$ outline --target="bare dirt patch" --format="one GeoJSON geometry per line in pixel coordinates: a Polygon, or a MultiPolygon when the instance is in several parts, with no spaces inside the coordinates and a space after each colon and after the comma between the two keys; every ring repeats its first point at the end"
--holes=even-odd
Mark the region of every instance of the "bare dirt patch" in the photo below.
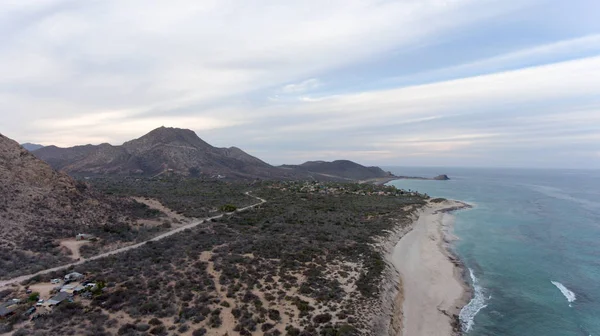
{"type": "Polygon", "coordinates": [[[71,257],[73,260],[77,260],[81,258],[80,249],[81,246],[85,244],[89,243],[89,241],[85,240],[65,239],[60,241],[60,245],[64,247],[70,251],[71,257]]]}
{"type": "Polygon", "coordinates": [[[131,197],[135,200],[140,203],[142,203],[153,209],[159,210],[163,213],[170,219],[175,219],[180,221],[184,221],[188,218],[170,209],[165,206],[159,201],[155,199],[146,198],[142,197],[131,197]]]}
{"type": "Polygon", "coordinates": [[[33,292],[37,292],[40,294],[40,298],[46,300],[50,298],[50,292],[56,287],[60,285],[48,283],[37,283],[39,284],[34,284],[28,287],[33,292]]]}

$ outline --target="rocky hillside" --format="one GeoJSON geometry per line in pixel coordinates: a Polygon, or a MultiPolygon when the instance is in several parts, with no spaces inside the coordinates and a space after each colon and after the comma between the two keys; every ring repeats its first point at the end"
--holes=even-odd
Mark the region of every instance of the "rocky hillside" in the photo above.
{"type": "Polygon", "coordinates": [[[47,162],[53,167],[71,174],[80,175],[100,175],[111,174],[152,176],[167,172],[171,172],[185,175],[222,176],[229,178],[292,178],[296,176],[295,172],[274,167],[248,154],[236,147],[224,148],[214,147],[200,139],[193,131],[184,129],[160,127],[139,138],[126,142],[120,146],[113,146],[109,144],[77,146],[69,148],[61,148],[49,146],[33,152],[37,157],[47,162]]]}
{"type": "Polygon", "coordinates": [[[44,162],[38,159],[16,142],[0,134],[0,278],[19,273],[26,273],[68,260],[68,255],[59,248],[58,239],[71,238],[81,232],[93,233],[108,241],[112,239],[123,240],[133,240],[135,233],[129,226],[129,222],[134,215],[135,209],[140,205],[131,200],[107,197],[93,191],[85,184],[74,180],[65,174],[56,171],[44,162]]]}
{"type": "Polygon", "coordinates": [[[309,161],[299,165],[287,165],[281,166],[284,168],[317,174],[325,176],[339,177],[352,180],[362,180],[386,177],[393,177],[392,173],[383,171],[380,167],[367,167],[348,160],[337,160],[332,162],[322,161],[309,161]]]}

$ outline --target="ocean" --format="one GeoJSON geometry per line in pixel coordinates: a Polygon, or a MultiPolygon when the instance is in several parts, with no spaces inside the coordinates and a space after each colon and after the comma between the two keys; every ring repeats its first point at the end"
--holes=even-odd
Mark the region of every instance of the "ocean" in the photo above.
{"type": "Polygon", "coordinates": [[[474,205],[473,209],[455,212],[454,234],[460,238],[454,244],[454,250],[468,268],[475,294],[472,302],[461,311],[461,322],[467,336],[497,335],[532,336],[577,336],[600,335],[600,171],[569,170],[495,169],[387,167],[396,175],[433,177],[445,173],[452,179],[447,181],[398,180],[388,183],[399,188],[415,190],[432,196],[462,200],[474,205]]]}

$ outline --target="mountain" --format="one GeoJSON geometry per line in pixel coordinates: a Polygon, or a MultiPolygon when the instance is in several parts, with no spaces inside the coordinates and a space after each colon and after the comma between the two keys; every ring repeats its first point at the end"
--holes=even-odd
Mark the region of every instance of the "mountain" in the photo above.
{"type": "Polygon", "coordinates": [[[44,147],[35,151],[33,154],[40,159],[41,159],[51,165],[54,169],[61,170],[72,163],[83,159],[96,150],[98,146],[91,145],[86,145],[78,146],[67,148],[61,148],[53,145],[44,147]]]}
{"type": "Polygon", "coordinates": [[[45,147],[42,145],[30,143],[24,143],[20,145],[28,151],[33,151],[45,147]]]}
{"type": "Polygon", "coordinates": [[[76,181],[64,173],[58,172],[23,148],[16,142],[0,134],[0,278],[18,272],[29,272],[66,261],[69,257],[59,247],[57,240],[72,237],[81,232],[91,233],[101,236],[107,232],[114,232],[115,228],[122,230],[119,234],[127,235],[130,231],[126,218],[132,216],[128,209],[136,202],[102,195],[92,190],[84,183],[76,181]]]}
{"type": "Polygon", "coordinates": [[[172,172],[187,175],[201,174],[211,176],[219,175],[234,178],[294,178],[298,173],[274,167],[246,153],[237,147],[223,148],[214,147],[199,138],[193,131],[185,129],[160,127],[139,138],[126,142],[120,146],[115,146],[108,144],[78,146],[67,148],[61,148],[54,146],[45,147],[34,152],[37,157],[47,162],[54,168],[76,175],[97,175],[112,174],[152,176],[167,172],[172,172]]]}
{"type": "Polygon", "coordinates": [[[282,168],[292,169],[305,172],[320,174],[325,176],[338,177],[354,180],[361,180],[386,177],[393,177],[394,175],[389,172],[387,172],[378,167],[367,167],[348,160],[337,160],[332,162],[322,161],[309,161],[299,165],[283,165],[282,168]]]}

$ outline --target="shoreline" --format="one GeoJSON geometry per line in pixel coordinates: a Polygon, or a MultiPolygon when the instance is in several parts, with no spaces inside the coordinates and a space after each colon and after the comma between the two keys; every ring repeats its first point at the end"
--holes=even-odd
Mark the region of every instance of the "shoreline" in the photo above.
{"type": "Polygon", "coordinates": [[[449,179],[450,178],[442,179],[434,177],[432,178],[413,176],[389,176],[391,177],[370,178],[372,179],[362,180],[358,182],[361,183],[368,183],[376,185],[384,185],[392,181],[401,180],[411,180],[434,181],[444,181],[449,179]]]}
{"type": "Polygon", "coordinates": [[[472,207],[464,202],[446,200],[442,202],[431,202],[424,208],[420,210],[410,230],[395,245],[389,256],[394,268],[399,272],[398,290],[393,300],[394,305],[389,330],[389,336],[408,335],[458,335],[461,331],[459,316],[460,311],[471,300],[472,290],[466,276],[467,270],[451,249],[451,243],[457,239],[452,233],[453,219],[448,212],[472,207]]]}

